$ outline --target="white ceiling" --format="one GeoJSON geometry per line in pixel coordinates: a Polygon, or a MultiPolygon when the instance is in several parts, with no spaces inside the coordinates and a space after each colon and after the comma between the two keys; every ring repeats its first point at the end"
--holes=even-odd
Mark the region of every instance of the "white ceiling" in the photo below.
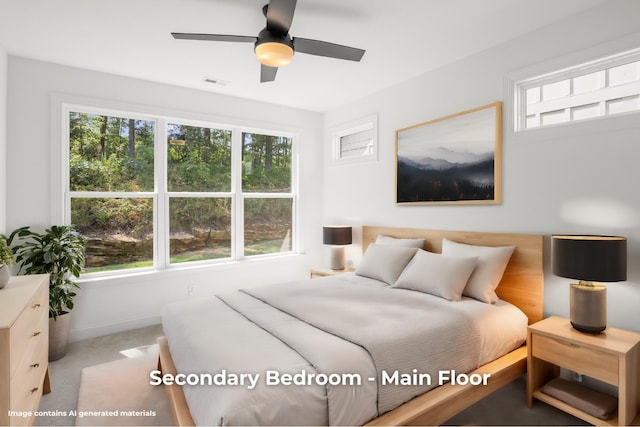
{"type": "Polygon", "coordinates": [[[266,25],[261,6],[268,0],[0,0],[0,43],[9,54],[94,70],[258,100],[316,111],[324,111],[382,89],[595,6],[606,0],[298,0],[290,35],[321,40],[366,49],[361,63],[297,54],[290,65],[280,69],[275,82],[259,84],[259,65],[254,56],[252,44],[175,40],[169,32],[215,33],[255,36],[266,25]],[[227,81],[229,85],[223,86],[202,82],[205,77],[227,81]]]}

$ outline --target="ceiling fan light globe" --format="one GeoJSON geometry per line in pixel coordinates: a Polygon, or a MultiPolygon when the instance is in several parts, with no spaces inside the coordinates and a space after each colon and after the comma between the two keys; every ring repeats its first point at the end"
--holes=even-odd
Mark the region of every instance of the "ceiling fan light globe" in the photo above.
{"type": "Polygon", "coordinates": [[[255,48],[256,57],[261,64],[272,67],[280,67],[288,65],[292,60],[294,53],[293,49],[289,46],[285,44],[277,42],[266,42],[257,45],[255,48]]]}

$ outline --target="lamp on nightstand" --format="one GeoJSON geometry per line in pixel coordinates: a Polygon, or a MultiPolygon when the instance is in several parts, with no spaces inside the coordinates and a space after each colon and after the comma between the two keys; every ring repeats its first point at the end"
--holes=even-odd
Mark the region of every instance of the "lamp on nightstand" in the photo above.
{"type": "Polygon", "coordinates": [[[352,243],[352,227],[348,226],[323,226],[323,244],[332,245],[331,258],[331,269],[336,270],[345,270],[345,255],[344,246],[352,243]]]}
{"type": "Polygon", "coordinates": [[[552,270],[554,275],[578,280],[580,282],[570,284],[570,318],[572,326],[577,330],[588,333],[599,333],[606,329],[606,286],[595,282],[614,282],[626,280],[627,271],[627,241],[626,237],[608,236],[578,235],[553,235],[552,240],[552,270]]]}

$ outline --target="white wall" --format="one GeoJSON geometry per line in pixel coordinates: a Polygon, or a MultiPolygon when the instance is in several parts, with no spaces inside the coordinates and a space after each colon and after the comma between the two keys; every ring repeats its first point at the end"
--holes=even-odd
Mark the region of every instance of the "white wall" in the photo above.
{"type": "Polygon", "coordinates": [[[7,82],[7,69],[8,55],[4,49],[0,44],[0,233],[5,234],[6,220],[6,181],[7,175],[6,164],[6,140],[7,132],[6,128],[7,82]]]}
{"type": "MultiPolygon", "coordinates": [[[[510,105],[504,86],[505,77],[524,68],[533,68],[565,66],[581,58],[594,58],[637,46],[640,39],[640,2],[625,0],[607,3],[602,6],[385,90],[325,114],[325,132],[337,125],[375,113],[379,115],[379,158],[377,162],[344,166],[331,165],[330,134],[325,133],[325,222],[334,222],[443,229],[531,233],[549,235],[555,233],[615,234],[629,237],[628,282],[609,284],[609,324],[640,331],[640,316],[637,309],[640,298],[640,192],[636,189],[640,178],[640,119],[639,114],[529,132],[525,135],[508,132],[510,122],[505,117],[503,147],[503,203],[499,205],[395,206],[395,171],[394,130],[497,101],[504,101],[505,114],[510,105]]],[[[549,270],[549,241],[547,237],[545,288],[545,314],[568,316],[568,280],[554,277],[549,270]]],[[[358,260],[357,248],[353,247],[349,255],[358,260]]],[[[429,55],[426,49],[418,54],[429,55]]]]}
{"type": "Polygon", "coordinates": [[[76,306],[72,323],[72,340],[95,336],[159,322],[162,306],[167,302],[188,297],[187,286],[193,285],[197,296],[244,286],[308,277],[308,265],[315,265],[321,256],[321,204],[322,182],[316,178],[323,172],[317,160],[321,155],[322,115],[310,112],[199,91],[62,66],[13,56],[8,57],[8,120],[7,169],[10,179],[7,191],[6,225],[9,230],[28,224],[35,229],[42,229],[55,221],[50,183],[52,179],[52,145],[59,140],[53,132],[59,126],[52,117],[52,99],[61,96],[86,97],[141,106],[152,111],[195,112],[213,121],[247,125],[293,128],[300,130],[299,157],[304,169],[299,182],[300,190],[299,207],[300,211],[301,249],[309,253],[270,260],[235,263],[206,268],[159,272],[131,277],[84,282],[75,301],[76,306]]]}

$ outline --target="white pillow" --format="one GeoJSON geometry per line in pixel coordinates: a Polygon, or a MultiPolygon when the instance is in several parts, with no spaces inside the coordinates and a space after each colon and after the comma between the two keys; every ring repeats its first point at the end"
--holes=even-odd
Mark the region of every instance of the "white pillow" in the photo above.
{"type": "Polygon", "coordinates": [[[382,235],[378,235],[376,239],[375,244],[391,245],[398,246],[410,247],[419,249],[423,248],[425,241],[424,239],[414,239],[400,238],[396,238],[389,236],[382,235]]]}
{"type": "Polygon", "coordinates": [[[488,303],[494,303],[499,301],[495,291],[501,280],[507,265],[515,248],[514,246],[493,247],[470,245],[451,241],[447,239],[443,239],[442,250],[442,254],[450,256],[457,256],[464,257],[475,256],[479,258],[476,267],[463,291],[463,295],[488,303]]]}
{"type": "Polygon", "coordinates": [[[393,285],[411,259],[415,254],[418,249],[398,246],[394,246],[370,244],[367,249],[355,273],[357,275],[363,276],[379,280],[391,285],[393,285]]]}
{"type": "Polygon", "coordinates": [[[419,250],[399,277],[394,286],[400,288],[422,292],[444,298],[451,301],[460,301],[463,290],[477,263],[479,257],[456,257],[433,253],[423,250],[419,250]]]}

